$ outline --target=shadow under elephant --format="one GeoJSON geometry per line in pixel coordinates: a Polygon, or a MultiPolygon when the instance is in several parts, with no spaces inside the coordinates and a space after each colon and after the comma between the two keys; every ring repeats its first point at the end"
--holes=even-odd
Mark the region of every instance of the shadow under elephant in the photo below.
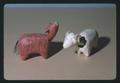
{"type": "MultiPolygon", "coordinates": [[[[48,59],[57,53],[61,50],[62,50],[63,46],[62,47],[63,43],[61,42],[51,42],[48,47],[48,59]]],[[[29,60],[28,59],[40,56],[42,56],[38,53],[31,53],[27,59],[25,60],[29,60]]]]}
{"type": "Polygon", "coordinates": [[[59,52],[59,51],[63,49],[63,42],[51,42],[48,49],[48,58],[52,57],[54,55],[59,52]]]}

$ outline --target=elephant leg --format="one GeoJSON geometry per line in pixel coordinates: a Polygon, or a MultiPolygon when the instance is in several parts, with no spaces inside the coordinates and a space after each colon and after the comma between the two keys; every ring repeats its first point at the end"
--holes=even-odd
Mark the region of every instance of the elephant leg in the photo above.
{"type": "Polygon", "coordinates": [[[77,45],[74,47],[76,47],[75,50],[76,55],[78,53],[78,49],[79,49],[77,45]]]}
{"type": "Polygon", "coordinates": [[[48,49],[42,49],[40,52],[41,56],[46,59],[48,58],[48,49]]]}
{"type": "Polygon", "coordinates": [[[41,50],[40,48],[40,53],[43,58],[47,59],[48,57],[48,45],[44,45],[44,46],[41,50]]]}
{"type": "Polygon", "coordinates": [[[26,60],[28,58],[28,54],[26,50],[25,49],[21,49],[20,51],[20,55],[22,60],[26,60]]]}
{"type": "Polygon", "coordinates": [[[78,55],[79,57],[81,53],[82,55],[82,52],[80,48],[78,48],[78,55]]]}
{"type": "Polygon", "coordinates": [[[85,56],[90,56],[91,50],[90,48],[86,48],[83,53],[84,53],[85,56]]]}
{"type": "Polygon", "coordinates": [[[21,59],[24,60],[25,60],[25,54],[22,52],[20,52],[21,59]]]}

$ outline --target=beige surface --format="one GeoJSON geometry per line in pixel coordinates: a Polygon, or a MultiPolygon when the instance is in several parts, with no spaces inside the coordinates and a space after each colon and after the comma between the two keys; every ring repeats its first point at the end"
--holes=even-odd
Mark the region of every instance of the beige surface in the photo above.
{"type": "Polygon", "coordinates": [[[116,12],[116,8],[114,4],[111,4],[106,7],[106,6],[99,5],[99,7],[90,7],[87,5],[83,6],[85,7],[73,8],[54,8],[26,7],[27,8],[23,7],[23,8],[19,7],[15,8],[16,7],[8,7],[10,6],[4,8],[4,78],[7,80],[98,80],[111,79],[115,79],[116,77],[116,12]],[[54,43],[52,49],[51,49],[54,55],[52,55],[49,59],[45,60],[40,56],[35,57],[29,59],[25,61],[21,61],[20,56],[14,54],[14,47],[18,37],[25,33],[38,32],[42,33],[47,29],[45,29],[48,23],[51,22],[56,21],[54,20],[58,21],[60,26],[59,31],[53,41],[57,43],[54,43]],[[63,38],[64,40],[64,35],[66,31],[70,30],[76,33],[79,33],[80,31],[85,29],[86,28],[93,28],[97,30],[101,38],[100,39],[98,50],[90,57],[87,57],[83,55],[77,56],[78,55],[74,53],[75,48],[74,46],[70,48],[66,49],[61,49],[63,38]],[[56,48],[57,52],[54,52],[56,48]]]}

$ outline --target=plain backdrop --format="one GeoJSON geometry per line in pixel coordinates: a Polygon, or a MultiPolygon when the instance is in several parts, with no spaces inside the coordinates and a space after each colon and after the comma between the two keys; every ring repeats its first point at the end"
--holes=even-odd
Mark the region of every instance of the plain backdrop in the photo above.
{"type": "Polygon", "coordinates": [[[116,6],[113,4],[82,4],[72,5],[68,4],[62,5],[64,4],[58,4],[54,5],[54,4],[49,5],[37,4],[27,4],[29,5],[23,4],[6,4],[4,7],[4,79],[9,80],[111,80],[116,78],[116,6]],[[51,57],[45,60],[41,56],[37,56],[29,59],[25,61],[22,61],[19,55],[14,54],[14,48],[15,44],[19,37],[23,35],[23,34],[32,33],[44,33],[48,24],[55,21],[59,22],[59,30],[52,42],[49,51],[49,55],[50,53],[51,57]],[[64,36],[67,31],[71,31],[75,33],[79,33],[86,28],[92,28],[97,30],[99,34],[99,44],[97,49],[90,57],[86,57],[86,56],[82,54],[79,56],[78,55],[74,53],[75,49],[75,46],[65,49],[62,48],[62,43],[64,39],[64,36]]]}

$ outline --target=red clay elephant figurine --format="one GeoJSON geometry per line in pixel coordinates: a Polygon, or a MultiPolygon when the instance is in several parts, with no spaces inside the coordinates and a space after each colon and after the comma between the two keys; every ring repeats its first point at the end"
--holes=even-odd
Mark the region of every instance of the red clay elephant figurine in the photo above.
{"type": "Polygon", "coordinates": [[[55,23],[50,23],[47,28],[47,32],[46,30],[45,34],[35,33],[33,33],[21,36],[16,43],[15,48],[15,53],[17,50],[19,55],[20,54],[22,60],[25,60],[30,57],[29,55],[33,53],[39,53],[43,58],[47,59],[48,57],[48,48],[49,44],[55,36],[58,31],[59,25],[57,22],[53,22],[55,23]]]}

